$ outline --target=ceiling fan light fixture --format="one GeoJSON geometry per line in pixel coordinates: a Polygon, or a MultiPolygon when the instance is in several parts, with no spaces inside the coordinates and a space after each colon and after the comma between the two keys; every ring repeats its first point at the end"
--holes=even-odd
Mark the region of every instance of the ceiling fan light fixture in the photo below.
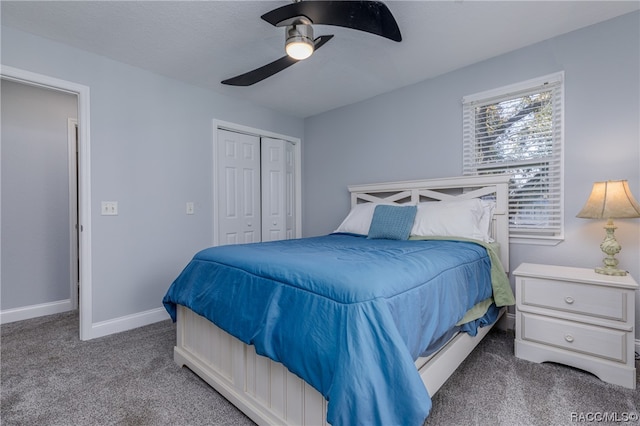
{"type": "Polygon", "coordinates": [[[302,60],[307,58],[313,54],[315,45],[314,44],[312,25],[300,24],[298,25],[293,25],[287,26],[285,48],[287,55],[297,60],[302,60]]]}
{"type": "Polygon", "coordinates": [[[290,4],[276,8],[262,15],[261,18],[273,26],[285,29],[285,45],[286,55],[270,63],[245,73],[222,81],[221,84],[236,86],[250,86],[274,75],[310,56],[335,36],[326,34],[314,39],[312,25],[327,25],[341,27],[365,32],[399,42],[403,39],[394,16],[385,4],[378,0],[340,1],[312,0],[293,0],[290,4]]]}

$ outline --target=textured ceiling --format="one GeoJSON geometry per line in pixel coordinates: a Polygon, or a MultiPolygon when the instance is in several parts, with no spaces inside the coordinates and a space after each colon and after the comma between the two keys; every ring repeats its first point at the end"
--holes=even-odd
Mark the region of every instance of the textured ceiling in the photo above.
{"type": "Polygon", "coordinates": [[[58,41],[163,75],[242,99],[298,117],[305,117],[356,102],[454,70],[558,35],[640,9],[638,1],[443,1],[385,1],[401,28],[403,41],[399,43],[358,31],[322,25],[313,26],[315,35],[334,34],[334,38],[311,57],[266,80],[249,87],[232,87],[221,85],[220,81],[266,64],[284,55],[284,29],[274,27],[259,18],[263,14],[288,2],[284,1],[43,1],[1,1],[2,24],[58,41]]]}

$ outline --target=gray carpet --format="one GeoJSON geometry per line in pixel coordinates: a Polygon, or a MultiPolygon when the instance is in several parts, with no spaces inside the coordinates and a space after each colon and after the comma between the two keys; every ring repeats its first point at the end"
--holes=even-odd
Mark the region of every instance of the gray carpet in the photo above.
{"type": "MultiPolygon", "coordinates": [[[[626,422],[594,422],[593,419],[616,419],[612,415],[635,417],[640,413],[640,394],[638,390],[633,390],[602,382],[592,374],[562,365],[550,363],[537,364],[516,358],[513,353],[514,334],[493,329],[485,338],[433,398],[433,407],[425,425],[529,425],[533,426],[591,424],[626,424],[639,425],[638,421],[626,422]],[[469,389],[473,393],[465,393],[463,389],[469,389]]],[[[636,360],[636,370],[640,367],[636,360]]]]}
{"type": "Polygon", "coordinates": [[[77,313],[67,313],[1,325],[1,426],[18,425],[35,425],[39,426],[64,425],[254,425],[251,421],[188,369],[178,367],[173,361],[173,347],[175,343],[175,327],[169,320],[126,332],[84,342],[79,341],[77,313]]]}
{"type": "MultiPolygon", "coordinates": [[[[186,368],[178,368],[172,360],[172,349],[175,342],[175,327],[169,320],[119,334],[84,342],[78,340],[78,313],[66,313],[1,326],[1,403],[0,422],[4,425],[253,425],[251,421],[186,368]]],[[[568,425],[577,423],[578,416],[596,416],[608,413],[637,415],[640,400],[638,392],[604,383],[588,373],[555,364],[533,364],[513,357],[513,334],[493,330],[434,397],[432,412],[424,425],[568,425]]]]}

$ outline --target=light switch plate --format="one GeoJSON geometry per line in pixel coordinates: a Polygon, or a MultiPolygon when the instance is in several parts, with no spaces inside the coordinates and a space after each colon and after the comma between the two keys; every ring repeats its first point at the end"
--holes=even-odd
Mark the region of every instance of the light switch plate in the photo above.
{"type": "Polygon", "coordinates": [[[101,204],[101,214],[104,215],[118,215],[118,202],[116,201],[102,201],[101,204]]]}
{"type": "Polygon", "coordinates": [[[186,205],[186,214],[188,215],[192,215],[195,213],[195,209],[194,202],[187,202],[186,205]]]}

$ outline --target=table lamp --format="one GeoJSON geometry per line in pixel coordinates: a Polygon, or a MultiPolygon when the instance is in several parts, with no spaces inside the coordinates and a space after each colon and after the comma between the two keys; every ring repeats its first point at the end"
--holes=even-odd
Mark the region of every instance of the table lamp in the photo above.
{"type": "Polygon", "coordinates": [[[607,219],[607,223],[604,227],[606,235],[600,246],[601,250],[607,255],[603,260],[604,266],[595,268],[595,272],[607,275],[622,276],[627,275],[627,271],[617,268],[618,260],[614,257],[621,250],[621,246],[616,240],[614,234],[615,227],[613,223],[613,218],[640,218],[640,206],[630,192],[627,180],[609,181],[603,182],[594,182],[590,196],[582,209],[576,216],[580,218],[599,219],[607,219]]]}

